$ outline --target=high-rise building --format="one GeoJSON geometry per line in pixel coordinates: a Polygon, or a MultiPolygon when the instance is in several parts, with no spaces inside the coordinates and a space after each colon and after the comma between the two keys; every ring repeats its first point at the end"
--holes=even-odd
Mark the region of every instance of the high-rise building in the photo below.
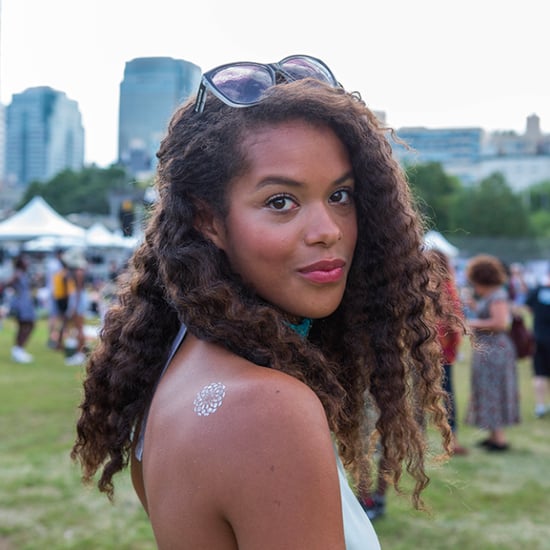
{"type": "Polygon", "coordinates": [[[64,169],[81,170],[84,163],[84,130],[77,102],[68,98],[65,93],[46,86],[27,88],[21,93],[13,95],[11,104],[6,109],[6,181],[8,185],[22,188],[31,181],[47,181],[64,169]]]}
{"type": "Polygon", "coordinates": [[[135,58],[126,63],[123,80],[120,85],[119,124],[118,159],[134,176],[150,175],[156,167],[156,153],[162,139],[166,132],[168,123],[175,109],[198,90],[201,73],[201,68],[190,62],[169,57],[135,58]]]}

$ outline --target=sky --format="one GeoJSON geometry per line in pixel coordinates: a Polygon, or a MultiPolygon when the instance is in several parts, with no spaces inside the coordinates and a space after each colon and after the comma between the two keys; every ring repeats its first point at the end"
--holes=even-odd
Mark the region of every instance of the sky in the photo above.
{"type": "Polygon", "coordinates": [[[525,131],[526,118],[533,113],[540,117],[542,131],[550,134],[550,71],[548,67],[548,21],[543,0],[330,0],[277,0],[269,3],[261,0],[1,0],[0,43],[0,101],[7,106],[13,95],[33,86],[50,86],[78,102],[86,134],[85,162],[108,166],[117,159],[117,144],[119,88],[126,62],[138,57],[166,56],[193,62],[205,71],[231,61],[275,62],[292,53],[310,54],[324,60],[347,90],[358,90],[371,109],[385,112],[387,123],[396,128],[407,126],[442,127],[480,127],[488,131],[503,130],[525,131]]]}

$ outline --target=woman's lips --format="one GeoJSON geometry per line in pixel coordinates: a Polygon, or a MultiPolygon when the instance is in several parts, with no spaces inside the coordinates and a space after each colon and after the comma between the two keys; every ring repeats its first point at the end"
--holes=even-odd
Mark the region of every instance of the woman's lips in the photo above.
{"type": "Polygon", "coordinates": [[[344,275],[344,271],[345,261],[338,259],[333,260],[323,260],[309,265],[303,268],[299,269],[299,272],[302,276],[310,281],[317,283],[334,283],[339,281],[344,275]]]}

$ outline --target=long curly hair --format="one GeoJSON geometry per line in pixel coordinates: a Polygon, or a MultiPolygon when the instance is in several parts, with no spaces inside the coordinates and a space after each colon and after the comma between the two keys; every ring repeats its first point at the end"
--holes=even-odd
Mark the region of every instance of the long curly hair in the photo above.
{"type": "Polygon", "coordinates": [[[422,507],[420,493],[428,483],[425,465],[427,446],[419,409],[436,423],[448,449],[450,433],[443,404],[440,360],[432,314],[439,292],[429,286],[429,262],[422,250],[423,223],[413,205],[405,175],[393,156],[387,132],[357,94],[306,79],[273,87],[259,104],[246,108],[231,108],[209,95],[204,113],[196,114],[190,101],[175,112],[159,151],[156,181],[158,196],[141,245],[135,252],[119,290],[118,302],[108,311],[99,341],[88,362],[73,458],[81,461],[84,481],[90,482],[101,469],[98,488],[113,497],[113,475],[128,466],[134,433],[147,409],[176,332],[183,322],[196,337],[218,344],[262,366],[283,371],[306,383],[321,400],[345,466],[359,483],[370,485],[373,475],[368,453],[374,449],[373,438],[379,438],[390,478],[398,490],[403,468],[416,480],[412,492],[413,505],[422,507]],[[330,317],[315,321],[308,340],[300,338],[285,322],[285,315],[253,293],[231,269],[225,254],[197,230],[197,222],[208,210],[223,218],[228,211],[228,192],[232,180],[247,171],[248,162],[243,140],[258,129],[297,119],[333,130],[348,150],[354,173],[358,240],[342,303],[330,317]],[[376,408],[376,429],[365,431],[367,403],[376,408]]]}

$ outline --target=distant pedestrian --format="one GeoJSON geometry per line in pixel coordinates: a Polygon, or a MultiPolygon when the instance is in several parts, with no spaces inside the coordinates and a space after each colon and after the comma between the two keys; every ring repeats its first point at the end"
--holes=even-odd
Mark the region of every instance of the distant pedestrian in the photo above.
{"type": "Polygon", "coordinates": [[[489,451],[507,451],[509,446],[503,429],[507,426],[519,423],[519,397],[515,348],[507,332],[511,317],[511,306],[505,286],[507,279],[505,268],[499,259],[490,255],[477,255],[470,260],[467,267],[467,278],[473,288],[475,300],[471,304],[475,317],[468,320],[474,335],[474,344],[472,352],[471,385],[471,392],[467,423],[489,431],[489,437],[479,443],[489,451]]]}
{"type": "Polygon", "coordinates": [[[533,314],[533,330],[536,344],[535,351],[533,358],[533,368],[534,372],[533,385],[535,397],[535,417],[540,418],[546,415],[550,412],[550,408],[548,404],[549,390],[550,366],[550,275],[547,275],[543,283],[530,291],[526,300],[526,304],[531,310],[533,314]]]}
{"type": "Polygon", "coordinates": [[[56,278],[56,274],[60,273],[64,268],[61,259],[63,249],[56,249],[55,253],[47,260],[46,267],[46,287],[48,291],[48,347],[56,348],[59,340],[59,333],[63,320],[63,315],[59,310],[56,298],[56,294],[63,293],[64,290],[56,289],[56,284],[59,284],[56,278]]]}
{"type": "Polygon", "coordinates": [[[509,282],[508,287],[511,300],[516,307],[520,307],[524,305],[528,294],[529,288],[525,279],[525,270],[523,265],[519,263],[513,263],[510,265],[509,276],[509,282]]]}
{"type": "Polygon", "coordinates": [[[68,335],[74,340],[74,347],[71,348],[71,352],[65,362],[68,365],[79,365],[83,363],[86,358],[85,353],[85,335],[84,331],[85,317],[89,307],[88,293],[86,285],[87,283],[87,262],[84,253],[81,249],[76,248],[67,250],[63,255],[62,259],[68,271],[68,277],[70,282],[69,287],[68,301],[66,314],[68,335]]]}
{"type": "Polygon", "coordinates": [[[64,261],[63,254],[59,257],[60,263],[59,269],[55,271],[52,277],[52,296],[55,303],[54,310],[52,310],[52,315],[56,315],[57,319],[56,323],[52,322],[53,329],[51,335],[56,339],[49,343],[50,347],[60,350],[64,350],[64,341],[69,320],[68,308],[70,295],[74,290],[74,281],[68,267],[64,261]]]}
{"type": "Polygon", "coordinates": [[[6,286],[13,288],[13,294],[10,305],[10,315],[16,320],[17,328],[14,345],[11,352],[11,356],[13,360],[19,363],[29,363],[33,361],[33,356],[28,353],[25,349],[35,325],[36,313],[33,294],[31,277],[29,273],[29,264],[26,256],[21,255],[14,259],[14,272],[13,276],[6,286]]]}

